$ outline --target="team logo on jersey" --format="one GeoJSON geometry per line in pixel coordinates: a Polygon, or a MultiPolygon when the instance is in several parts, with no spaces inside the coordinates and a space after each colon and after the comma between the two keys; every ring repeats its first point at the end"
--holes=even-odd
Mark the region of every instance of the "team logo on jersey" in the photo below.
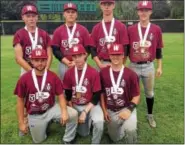
{"type": "Polygon", "coordinates": [[[105,38],[100,38],[99,40],[99,44],[100,46],[104,46],[105,44],[105,38]]]}
{"type": "Polygon", "coordinates": [[[79,102],[81,104],[82,104],[86,103],[87,99],[84,97],[80,97],[79,102]]]}
{"type": "Polygon", "coordinates": [[[118,99],[118,95],[117,94],[113,94],[113,99],[116,100],[118,99]]]}
{"type": "Polygon", "coordinates": [[[49,82],[46,86],[46,90],[49,91],[51,90],[51,86],[49,82]]]}
{"type": "Polygon", "coordinates": [[[31,46],[27,46],[25,49],[25,53],[28,55],[32,54],[31,53],[31,49],[32,50],[31,46]]]}
{"type": "Polygon", "coordinates": [[[120,98],[120,99],[115,100],[116,105],[119,106],[123,106],[125,102],[125,101],[120,98]]]}
{"type": "Polygon", "coordinates": [[[42,45],[36,45],[37,50],[38,49],[42,49],[43,48],[42,45]]]}
{"type": "Polygon", "coordinates": [[[114,28],[113,33],[113,35],[116,35],[117,34],[117,30],[118,29],[114,28]]]}
{"type": "Polygon", "coordinates": [[[29,101],[33,103],[34,101],[35,103],[36,96],[35,98],[35,94],[29,94],[29,101]]]}
{"type": "Polygon", "coordinates": [[[78,30],[76,33],[76,37],[80,37],[80,34],[78,30]]]}
{"type": "Polygon", "coordinates": [[[49,104],[45,103],[41,106],[41,110],[43,110],[43,111],[48,109],[49,108],[49,104]]]}
{"type": "Polygon", "coordinates": [[[43,38],[41,37],[39,37],[39,43],[42,44],[43,44],[43,38]]]}
{"type": "Polygon", "coordinates": [[[111,89],[109,88],[105,88],[106,92],[106,95],[109,96],[111,95],[111,89]]]}
{"type": "Polygon", "coordinates": [[[139,42],[133,42],[133,47],[135,51],[138,51],[139,47],[139,42]]]}
{"type": "Polygon", "coordinates": [[[149,38],[150,41],[152,41],[154,37],[153,33],[150,33],[149,38]]]}
{"type": "Polygon", "coordinates": [[[65,48],[69,47],[68,46],[68,40],[62,40],[62,46],[65,48]]]}
{"type": "Polygon", "coordinates": [[[86,77],[83,84],[86,86],[90,83],[89,82],[87,78],[86,77]]]}
{"type": "Polygon", "coordinates": [[[124,79],[123,78],[120,85],[123,87],[126,85],[124,84],[126,84],[124,79]]]}

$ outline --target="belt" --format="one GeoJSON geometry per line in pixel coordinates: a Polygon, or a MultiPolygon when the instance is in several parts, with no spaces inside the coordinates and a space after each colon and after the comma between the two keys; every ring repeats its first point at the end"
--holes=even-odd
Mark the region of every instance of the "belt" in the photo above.
{"type": "Polygon", "coordinates": [[[139,61],[141,62],[136,62],[136,64],[147,64],[153,62],[151,61],[139,61]]]}
{"type": "Polygon", "coordinates": [[[42,112],[40,111],[32,112],[28,114],[32,115],[40,115],[44,114],[47,110],[43,111],[42,112]]]}
{"type": "Polygon", "coordinates": [[[110,111],[117,112],[123,109],[124,107],[120,108],[109,109],[112,110],[110,111]]]}

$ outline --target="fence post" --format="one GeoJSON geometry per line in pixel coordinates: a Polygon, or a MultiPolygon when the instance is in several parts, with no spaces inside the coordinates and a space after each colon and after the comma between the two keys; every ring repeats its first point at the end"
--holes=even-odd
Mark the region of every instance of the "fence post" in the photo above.
{"type": "Polygon", "coordinates": [[[5,35],[5,33],[3,21],[1,21],[2,34],[5,35]]]}

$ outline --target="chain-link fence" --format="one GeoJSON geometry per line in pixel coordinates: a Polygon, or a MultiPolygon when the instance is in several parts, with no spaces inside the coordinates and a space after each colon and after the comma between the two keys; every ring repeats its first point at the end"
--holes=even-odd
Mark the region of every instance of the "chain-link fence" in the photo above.
{"type": "MultiPolygon", "coordinates": [[[[163,20],[151,20],[151,22],[160,26],[163,32],[184,32],[184,19],[170,19],[166,20],[162,19],[163,20]]],[[[1,21],[1,26],[0,24],[1,30],[1,35],[12,35],[19,29],[25,26],[23,21],[1,21]]],[[[38,26],[43,29],[47,31],[50,34],[52,34],[56,28],[60,25],[64,23],[63,21],[59,22],[61,21],[52,22],[54,21],[40,21],[39,23],[38,21],[38,26]]],[[[92,28],[98,21],[79,21],[79,23],[83,25],[91,32],[92,28]]],[[[128,26],[133,24],[137,22],[136,20],[122,20],[122,22],[126,24],[128,26]]]]}

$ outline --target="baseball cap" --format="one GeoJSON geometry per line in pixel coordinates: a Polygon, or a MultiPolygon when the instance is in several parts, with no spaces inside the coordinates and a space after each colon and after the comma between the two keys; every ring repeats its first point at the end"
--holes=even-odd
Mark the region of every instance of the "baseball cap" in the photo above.
{"type": "Polygon", "coordinates": [[[82,44],[76,44],[78,45],[74,45],[70,50],[71,50],[71,55],[74,55],[86,53],[85,49],[82,44]]]}
{"type": "Polygon", "coordinates": [[[27,13],[33,13],[38,14],[37,8],[33,5],[25,5],[22,9],[21,14],[23,15],[27,13]]]}
{"type": "Polygon", "coordinates": [[[114,54],[124,54],[123,46],[120,44],[112,44],[108,50],[109,54],[109,55],[114,54]]]}
{"type": "Polygon", "coordinates": [[[30,57],[32,59],[38,59],[42,58],[45,59],[43,58],[47,59],[48,57],[46,51],[46,50],[38,48],[37,48],[33,50],[32,51],[30,57]]]}
{"type": "Polygon", "coordinates": [[[115,3],[115,0],[100,0],[100,4],[103,3],[109,2],[110,3],[115,3]]]}
{"type": "Polygon", "coordinates": [[[64,11],[70,9],[77,11],[77,7],[76,4],[69,2],[71,3],[68,3],[64,4],[64,8],[63,6],[64,11]]]}
{"type": "Polygon", "coordinates": [[[150,1],[139,1],[137,7],[138,11],[140,9],[151,9],[152,11],[152,2],[150,1]]]}

